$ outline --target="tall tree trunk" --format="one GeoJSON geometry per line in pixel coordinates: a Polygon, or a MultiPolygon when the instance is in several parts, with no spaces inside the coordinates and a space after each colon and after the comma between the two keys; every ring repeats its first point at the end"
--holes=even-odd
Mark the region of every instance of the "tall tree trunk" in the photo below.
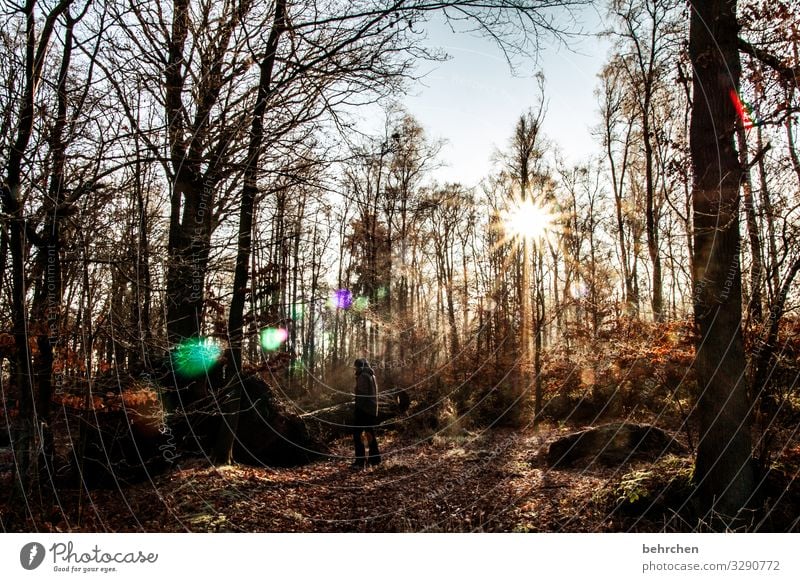
{"type": "Polygon", "coordinates": [[[750,277],[750,296],[748,304],[748,315],[753,324],[759,324],[762,318],[762,299],[761,295],[762,279],[762,255],[761,242],[753,197],[751,174],[744,124],[740,123],[737,126],[737,139],[739,150],[740,163],[743,170],[742,181],[742,188],[747,230],[749,240],[751,260],[750,277]]]}
{"type": "Polygon", "coordinates": [[[545,318],[544,275],[543,268],[544,256],[542,250],[543,241],[537,242],[535,273],[536,271],[535,299],[534,312],[535,324],[533,369],[534,381],[534,426],[538,425],[541,415],[543,400],[542,353],[543,345],[543,329],[545,318]]]}
{"type": "MultiPolygon", "coordinates": [[[[168,267],[166,277],[166,309],[168,338],[171,346],[200,333],[206,268],[208,253],[207,223],[209,226],[213,200],[213,187],[205,188],[199,173],[198,160],[189,158],[186,144],[183,99],[185,78],[184,69],[186,65],[184,50],[190,27],[190,9],[188,0],[173,0],[173,21],[167,49],[168,56],[164,74],[165,80],[165,108],[169,131],[171,163],[175,173],[172,184],[169,234],[168,243],[168,267]]],[[[168,401],[168,408],[173,408],[178,403],[171,397],[168,401]]]]}
{"type": "Polygon", "coordinates": [[[25,84],[20,102],[16,137],[10,149],[6,167],[7,173],[0,195],[3,213],[8,217],[8,250],[11,255],[11,315],[16,352],[13,364],[15,383],[20,396],[18,416],[13,435],[15,466],[14,495],[27,500],[36,477],[31,472],[31,453],[35,438],[35,396],[32,378],[31,355],[28,343],[25,274],[24,270],[26,242],[24,206],[21,200],[21,190],[22,162],[32,134],[35,111],[34,99],[41,79],[45,58],[56,21],[69,6],[72,0],[62,0],[47,13],[41,31],[36,32],[36,0],[27,0],[22,10],[26,20],[25,84]]]}
{"type": "Polygon", "coordinates": [[[770,364],[775,353],[781,319],[785,311],[785,306],[788,294],[800,269],[800,256],[793,261],[782,284],[771,305],[768,320],[769,324],[765,334],[755,354],[753,381],[753,397],[764,397],[770,364]]]}
{"type": "Polygon", "coordinates": [[[36,295],[40,299],[37,305],[32,305],[32,312],[42,326],[37,338],[39,353],[35,363],[38,392],[36,416],[37,429],[41,439],[40,474],[47,474],[51,485],[55,490],[53,460],[54,445],[50,422],[50,412],[53,387],[52,382],[54,358],[54,348],[58,344],[61,319],[62,291],[62,267],[61,263],[60,214],[65,192],[66,145],[63,136],[67,120],[67,83],[73,46],[73,29],[76,21],[67,12],[64,42],[57,85],[56,119],[49,140],[52,153],[52,165],[49,188],[49,200],[52,205],[45,220],[42,245],[40,251],[42,274],[40,281],[42,287],[36,295]]]}
{"type": "MultiPolygon", "coordinates": [[[[767,239],[769,250],[769,256],[772,260],[768,263],[767,272],[767,286],[769,293],[770,303],[774,302],[776,296],[780,287],[779,282],[778,255],[776,238],[775,217],[775,213],[767,180],[767,174],[765,160],[765,156],[759,156],[757,165],[759,171],[760,193],[767,225],[767,239]]],[[[756,144],[758,151],[763,151],[765,147],[763,141],[762,126],[758,125],[756,129],[756,144]]]]}
{"type": "Polygon", "coordinates": [[[623,156],[618,177],[612,149],[613,130],[606,120],[606,150],[610,167],[613,193],[615,202],[615,212],[616,224],[619,235],[618,239],[620,256],[623,272],[623,280],[624,284],[623,291],[624,295],[623,300],[626,306],[626,315],[635,317],[638,313],[638,299],[634,294],[632,277],[629,258],[629,251],[627,247],[625,221],[623,213],[623,201],[626,171],[627,172],[630,139],[634,123],[629,123],[625,136],[623,156]]]}
{"type": "Polygon", "coordinates": [[[256,104],[254,109],[244,175],[238,234],[238,245],[232,295],[228,323],[229,346],[228,361],[232,371],[222,406],[223,420],[213,453],[213,463],[218,464],[228,464],[232,461],[233,445],[238,423],[242,390],[242,349],[244,310],[247,284],[249,277],[249,267],[252,237],[253,217],[257,191],[258,165],[263,146],[264,132],[264,119],[271,90],[272,74],[276,58],[279,39],[286,29],[286,0],[277,0],[273,25],[266,46],[266,53],[260,65],[260,76],[256,104]]]}
{"type": "Polygon", "coordinates": [[[735,525],[753,492],[754,481],[751,464],[750,407],[745,379],[745,361],[741,330],[741,283],[738,217],[741,170],[734,142],[737,119],[732,97],[739,88],[740,64],[737,43],[736,0],[692,0],[689,53],[694,68],[693,87],[694,102],[690,133],[690,147],[694,171],[693,203],[694,213],[694,267],[693,272],[695,321],[698,328],[695,365],[698,380],[700,433],[695,472],[700,498],[706,518],[712,517],[725,527],[735,525]]]}
{"type": "Polygon", "coordinates": [[[663,308],[663,291],[661,262],[659,250],[658,221],[657,210],[655,204],[655,186],[653,172],[653,151],[650,124],[650,100],[648,96],[643,109],[643,125],[645,156],[646,237],[649,256],[652,264],[652,296],[651,305],[655,321],[663,321],[664,317],[663,308]]]}
{"type": "MultiPolygon", "coordinates": [[[[447,316],[450,333],[450,361],[455,361],[458,355],[460,348],[456,318],[454,298],[455,291],[453,277],[452,255],[448,261],[447,284],[446,290],[447,312],[447,316]]],[[[452,254],[452,246],[450,251],[452,254]]]]}
{"type": "MultiPolygon", "coordinates": [[[[173,0],[171,32],[167,44],[166,65],[164,71],[164,99],[172,177],[172,187],[168,246],[167,297],[167,325],[168,339],[173,346],[188,338],[200,335],[202,328],[206,275],[209,261],[211,236],[213,229],[214,193],[222,177],[218,170],[225,155],[225,146],[214,152],[208,151],[210,138],[209,126],[224,83],[222,71],[224,59],[213,59],[202,66],[202,75],[191,92],[186,90],[187,71],[193,48],[186,55],[186,44],[193,27],[190,0],[173,0]],[[196,104],[193,123],[188,121],[189,115],[183,101],[188,93],[196,104]]],[[[232,7],[226,23],[220,25],[214,38],[219,55],[225,54],[235,27],[245,16],[249,3],[243,2],[232,7]]]]}
{"type": "MultiPolygon", "coordinates": [[[[132,227],[132,236],[136,236],[136,245],[134,254],[135,272],[135,281],[133,297],[133,308],[131,312],[131,324],[137,331],[138,345],[133,348],[130,353],[130,360],[135,365],[142,365],[146,369],[150,369],[149,353],[152,342],[151,315],[151,284],[149,260],[150,256],[149,237],[148,231],[149,223],[147,214],[149,197],[145,192],[147,182],[142,161],[140,138],[140,133],[134,132],[135,152],[135,170],[133,194],[133,202],[136,212],[132,227]]],[[[137,102],[137,127],[140,126],[141,104],[137,102]]],[[[140,83],[137,83],[137,91],[141,91],[140,83]]]]}

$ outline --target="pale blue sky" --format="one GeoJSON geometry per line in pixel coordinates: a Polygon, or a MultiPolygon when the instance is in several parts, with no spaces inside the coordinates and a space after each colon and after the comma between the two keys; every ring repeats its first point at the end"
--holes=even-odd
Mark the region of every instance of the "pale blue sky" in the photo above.
{"type": "MultiPolygon", "coordinates": [[[[594,93],[598,73],[609,51],[608,42],[592,36],[569,40],[570,49],[550,41],[543,47],[538,63],[531,60],[518,60],[518,76],[513,76],[499,48],[490,40],[462,33],[453,34],[444,23],[434,21],[428,27],[429,45],[443,48],[453,57],[444,63],[422,63],[420,70],[429,72],[411,96],[403,100],[404,105],[424,126],[431,137],[448,140],[440,158],[448,165],[434,173],[438,181],[456,181],[472,186],[490,172],[492,153],[507,145],[517,119],[522,112],[537,102],[537,83],[533,75],[538,68],[546,76],[547,115],[544,124],[545,134],[559,146],[565,158],[577,162],[597,151],[597,146],[590,133],[590,127],[598,123],[598,105],[594,93]]],[[[601,30],[601,21],[595,8],[589,7],[580,12],[583,31],[594,32],[601,30]]]]}

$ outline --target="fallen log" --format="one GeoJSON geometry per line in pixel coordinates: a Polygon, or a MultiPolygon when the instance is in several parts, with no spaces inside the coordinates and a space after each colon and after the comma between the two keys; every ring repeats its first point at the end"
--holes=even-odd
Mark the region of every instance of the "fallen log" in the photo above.
{"type": "MultiPolygon", "coordinates": [[[[258,374],[242,375],[238,396],[240,400],[238,418],[233,450],[233,459],[238,462],[258,466],[296,466],[305,464],[327,455],[328,449],[324,442],[309,433],[304,422],[273,386],[264,381],[258,374]]],[[[223,411],[223,404],[234,397],[234,385],[227,384],[217,387],[212,384],[205,387],[205,396],[200,389],[191,399],[191,406],[184,409],[179,409],[168,416],[169,434],[176,456],[182,455],[210,457],[223,422],[230,422],[226,416],[234,413],[223,411]]],[[[165,391],[187,390],[173,385],[161,388],[165,391]]]]}
{"type": "MultiPolygon", "coordinates": [[[[312,433],[331,435],[350,432],[355,412],[355,405],[353,400],[301,414],[300,417],[312,433]]],[[[410,404],[410,399],[404,390],[385,392],[378,395],[378,424],[391,425],[391,421],[405,414],[410,404]]]]}
{"type": "Polygon", "coordinates": [[[577,432],[558,439],[550,444],[547,455],[547,462],[550,467],[569,467],[580,461],[588,464],[593,463],[612,465],[623,463],[632,460],[648,460],[653,461],[666,454],[673,453],[679,454],[685,452],[685,448],[671,436],[660,428],[648,424],[620,423],[612,423],[606,425],[577,432]]]}

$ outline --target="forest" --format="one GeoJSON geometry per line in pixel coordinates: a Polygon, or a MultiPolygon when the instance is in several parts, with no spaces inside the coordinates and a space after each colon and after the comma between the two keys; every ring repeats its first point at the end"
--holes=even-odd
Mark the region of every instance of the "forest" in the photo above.
{"type": "Polygon", "coordinates": [[[800,147],[800,6],[790,0],[110,0],[0,0],[0,406],[0,529],[5,532],[789,532],[800,531],[800,147]],[[533,76],[528,107],[517,112],[480,182],[438,181],[446,135],[433,135],[402,103],[425,80],[420,68],[446,61],[448,52],[425,41],[432,20],[495,45],[509,69],[533,76]],[[575,162],[545,128],[549,104],[558,98],[532,64],[547,41],[570,47],[580,35],[600,35],[611,47],[599,74],[580,85],[595,101],[591,132],[595,154],[575,162]],[[376,411],[362,428],[361,371],[374,379],[376,411]],[[601,15],[602,30],[581,27],[586,9],[601,15]],[[365,445],[382,450],[364,468],[365,445]]]}

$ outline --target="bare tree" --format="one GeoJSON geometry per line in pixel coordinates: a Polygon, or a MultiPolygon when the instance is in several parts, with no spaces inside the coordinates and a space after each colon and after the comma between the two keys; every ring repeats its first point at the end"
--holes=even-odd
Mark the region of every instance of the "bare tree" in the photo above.
{"type": "Polygon", "coordinates": [[[37,481],[37,472],[31,461],[31,453],[39,448],[37,405],[44,405],[42,422],[47,423],[52,369],[52,343],[58,335],[58,314],[60,310],[60,269],[58,219],[64,199],[64,130],[67,122],[66,101],[66,80],[70,65],[75,19],[68,14],[72,1],[64,0],[50,7],[42,7],[34,0],[28,0],[20,9],[25,31],[23,49],[24,83],[16,111],[7,110],[6,123],[13,114],[16,124],[15,137],[5,160],[5,176],[1,196],[4,219],[4,235],[11,258],[11,310],[16,351],[13,366],[16,387],[19,393],[19,416],[14,432],[14,445],[17,462],[14,491],[24,499],[28,498],[37,481]],[[40,92],[53,39],[62,17],[66,18],[65,38],[57,81],[57,115],[49,138],[53,159],[49,194],[50,199],[45,201],[42,214],[46,215],[43,236],[36,232],[36,224],[31,224],[26,215],[26,204],[31,199],[22,178],[27,173],[25,165],[30,163],[30,143],[33,136],[43,132],[37,121],[36,109],[41,97],[40,92]],[[35,383],[29,343],[28,278],[26,264],[30,241],[36,244],[46,265],[45,280],[51,287],[46,291],[40,291],[41,302],[47,304],[48,312],[54,319],[54,327],[42,332],[39,346],[45,348],[35,374],[41,379],[46,402],[37,399],[38,387],[35,383]],[[37,31],[37,20],[41,17],[41,28],[37,31]]]}
{"type": "Polygon", "coordinates": [[[598,94],[601,100],[602,127],[600,133],[610,171],[611,184],[615,203],[615,214],[620,263],[622,268],[623,298],[628,315],[638,315],[639,307],[637,262],[637,253],[631,249],[638,239],[635,226],[635,220],[631,220],[630,208],[636,205],[627,182],[628,175],[632,170],[632,149],[634,122],[634,117],[625,113],[630,107],[625,98],[626,93],[624,85],[620,79],[622,72],[618,63],[614,61],[606,65],[600,76],[601,84],[598,94]]]}
{"type": "Polygon", "coordinates": [[[672,58],[671,46],[677,26],[675,19],[675,3],[652,0],[617,0],[612,3],[612,11],[623,26],[620,35],[621,58],[617,61],[627,77],[627,85],[634,97],[641,131],[642,153],[644,165],[645,218],[647,245],[652,268],[651,303],[654,318],[658,321],[663,320],[663,287],[658,225],[661,205],[657,199],[656,152],[659,134],[654,111],[659,92],[663,91],[667,64],[672,58]]]}

